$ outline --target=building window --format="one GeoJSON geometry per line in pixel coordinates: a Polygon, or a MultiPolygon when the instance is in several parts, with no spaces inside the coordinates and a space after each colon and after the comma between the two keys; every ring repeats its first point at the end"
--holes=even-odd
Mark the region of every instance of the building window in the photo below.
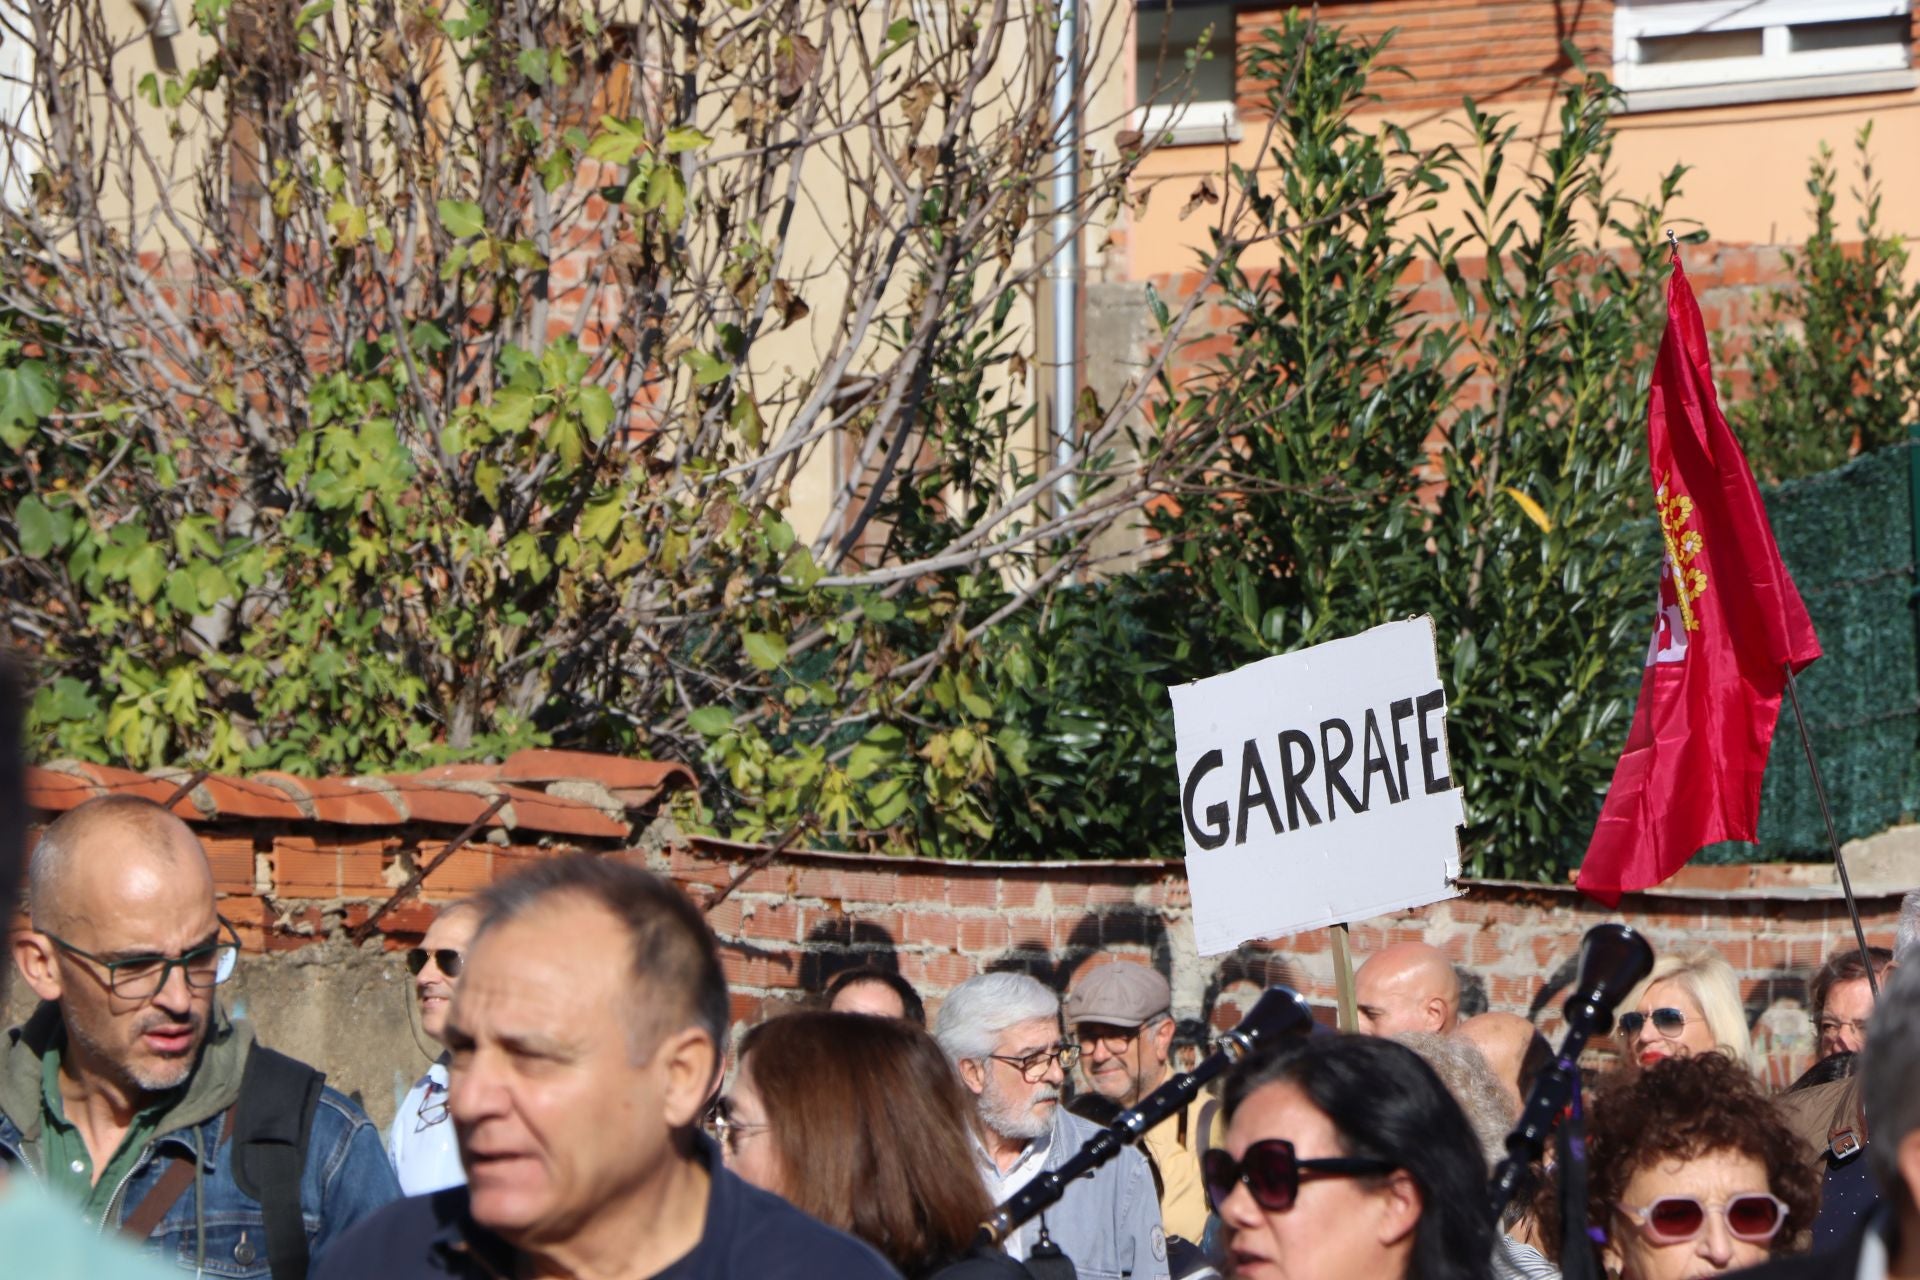
{"type": "Polygon", "coordinates": [[[1141,132],[1152,139],[1167,135],[1174,144],[1232,141],[1241,137],[1236,108],[1235,11],[1231,5],[1179,3],[1175,0],[1147,0],[1136,9],[1135,99],[1141,132]]]}
{"type": "Polygon", "coordinates": [[[1620,0],[1614,11],[1614,81],[1624,92],[1628,111],[1906,90],[1920,83],[1912,67],[1911,0],[1620,0]]]}

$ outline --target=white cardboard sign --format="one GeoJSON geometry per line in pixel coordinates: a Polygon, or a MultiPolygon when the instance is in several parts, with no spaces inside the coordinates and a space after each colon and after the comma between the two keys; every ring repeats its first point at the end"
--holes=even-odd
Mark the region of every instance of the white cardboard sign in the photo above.
{"type": "Polygon", "coordinates": [[[1243,942],[1362,919],[1458,896],[1459,856],[1456,829],[1465,820],[1461,792],[1452,782],[1446,748],[1445,693],[1438,675],[1432,618],[1424,616],[1250,664],[1227,674],[1169,688],[1175,719],[1181,807],[1197,949],[1202,956],[1230,951],[1243,942]]]}

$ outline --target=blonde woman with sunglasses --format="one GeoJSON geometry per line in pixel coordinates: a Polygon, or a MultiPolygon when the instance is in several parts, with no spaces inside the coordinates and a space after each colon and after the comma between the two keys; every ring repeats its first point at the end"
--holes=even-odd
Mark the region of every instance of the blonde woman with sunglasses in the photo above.
{"type": "Polygon", "coordinates": [[[1706,949],[1689,953],[1662,956],[1642,984],[1628,996],[1616,1025],[1627,1070],[1644,1069],[1662,1060],[1717,1052],[1746,1068],[1751,1069],[1751,1038],[1742,1004],[1737,977],[1728,962],[1715,951],[1706,949]]]}

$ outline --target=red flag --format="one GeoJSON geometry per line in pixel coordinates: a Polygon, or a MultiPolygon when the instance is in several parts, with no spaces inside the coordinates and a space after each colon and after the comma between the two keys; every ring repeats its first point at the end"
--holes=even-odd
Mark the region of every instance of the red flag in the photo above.
{"type": "Polygon", "coordinates": [[[1676,254],[1668,290],[1668,323],[1658,354],[1648,405],[1648,437],[1655,505],[1665,543],[1659,585],[1659,609],[1631,728],[1576,883],[1584,893],[1612,907],[1624,892],[1650,887],[1669,878],[1703,845],[1724,840],[1755,841],[1762,779],[1789,663],[1796,673],[1822,654],[1808,614],[1778,553],[1752,471],[1717,403],[1702,317],[1676,254]]]}

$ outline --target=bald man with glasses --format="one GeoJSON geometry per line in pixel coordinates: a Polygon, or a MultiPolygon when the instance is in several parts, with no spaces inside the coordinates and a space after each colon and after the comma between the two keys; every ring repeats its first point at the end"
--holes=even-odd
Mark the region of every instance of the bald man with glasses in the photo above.
{"type": "Polygon", "coordinates": [[[50,825],[34,851],[27,875],[30,927],[12,940],[15,966],[42,1003],[0,1049],[0,1162],[43,1181],[100,1228],[116,1228],[171,1265],[202,1274],[298,1280],[340,1231],[400,1194],[377,1132],[357,1105],[324,1085],[319,1073],[255,1044],[250,1027],[227,1018],[214,993],[235,971],[239,938],[216,913],[212,874],[200,842],[176,816],[144,799],[108,796],[80,806],[50,825]]]}

